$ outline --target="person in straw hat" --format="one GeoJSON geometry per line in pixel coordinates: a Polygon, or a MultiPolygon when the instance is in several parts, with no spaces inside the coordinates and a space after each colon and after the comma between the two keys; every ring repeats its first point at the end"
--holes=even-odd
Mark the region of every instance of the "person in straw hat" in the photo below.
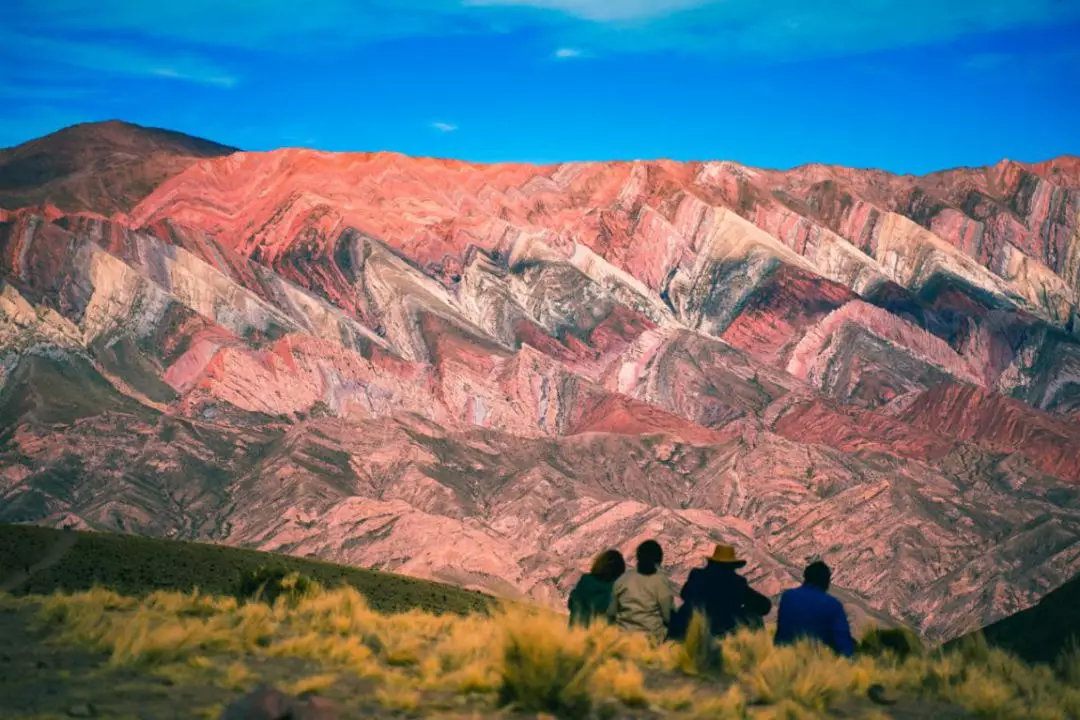
{"type": "Polygon", "coordinates": [[[735,571],[746,565],[745,559],[739,559],[733,546],[718,544],[704,566],[692,570],[680,594],[683,604],[675,614],[671,623],[669,635],[672,639],[681,639],[685,636],[691,616],[695,610],[703,612],[713,637],[720,637],[733,631],[741,625],[760,626],[773,605],[768,598],[750,587],[746,579],[735,571]]]}

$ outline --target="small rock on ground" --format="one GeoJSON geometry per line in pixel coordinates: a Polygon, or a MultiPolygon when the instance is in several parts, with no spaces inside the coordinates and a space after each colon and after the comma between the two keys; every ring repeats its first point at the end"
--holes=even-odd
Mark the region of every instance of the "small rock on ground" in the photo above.
{"type": "Polygon", "coordinates": [[[327,699],[311,696],[295,698],[273,687],[264,685],[231,703],[223,712],[220,720],[338,720],[339,714],[335,705],[327,699]]]}

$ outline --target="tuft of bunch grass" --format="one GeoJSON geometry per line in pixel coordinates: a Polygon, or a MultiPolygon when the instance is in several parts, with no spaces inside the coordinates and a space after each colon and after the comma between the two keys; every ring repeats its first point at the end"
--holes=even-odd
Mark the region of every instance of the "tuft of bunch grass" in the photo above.
{"type": "Polygon", "coordinates": [[[501,617],[504,636],[499,700],[502,705],[512,705],[519,710],[549,713],[562,718],[581,718],[588,715],[592,706],[590,680],[603,659],[605,647],[597,642],[599,634],[576,628],[567,629],[563,618],[540,612],[515,611],[501,617]]]}
{"type": "Polygon", "coordinates": [[[648,707],[650,703],[645,686],[645,677],[638,665],[632,661],[609,658],[602,662],[592,675],[589,687],[590,693],[595,697],[616,700],[627,707],[636,708],[648,707]]]}
{"type": "Polygon", "coordinates": [[[407,680],[397,675],[390,675],[386,680],[375,692],[375,699],[384,709],[394,712],[408,713],[417,710],[420,705],[421,697],[419,692],[409,684],[407,680]]]}
{"type": "Polygon", "coordinates": [[[731,685],[725,691],[698,700],[689,707],[689,716],[695,720],[743,720],[746,716],[747,699],[739,685],[731,685]]]}
{"type": "Polygon", "coordinates": [[[243,576],[238,584],[235,595],[240,600],[262,600],[272,605],[279,598],[285,598],[289,604],[295,606],[301,599],[318,593],[321,587],[316,581],[296,571],[292,571],[282,567],[265,566],[252,571],[243,576]]]}
{"type": "Polygon", "coordinates": [[[285,685],[281,688],[287,693],[298,696],[309,694],[317,694],[323,692],[333,686],[338,680],[338,674],[334,673],[321,673],[301,678],[285,685]]]}
{"type": "Polygon", "coordinates": [[[501,652],[494,631],[495,623],[486,617],[473,616],[452,620],[448,618],[431,639],[431,644],[419,666],[422,684],[426,689],[441,690],[464,694],[480,694],[496,692],[500,685],[501,652]]]}
{"type": "Polygon", "coordinates": [[[1080,688],[1080,636],[1072,636],[1059,654],[1054,665],[1057,675],[1063,682],[1076,688],[1080,688]]]}
{"type": "Polygon", "coordinates": [[[688,625],[685,639],[679,648],[678,667],[685,674],[695,676],[703,676],[715,673],[722,667],[722,650],[711,633],[707,617],[698,610],[694,610],[688,625]]]}
{"type": "Polygon", "coordinates": [[[244,691],[249,690],[254,687],[258,679],[256,675],[250,671],[244,663],[240,661],[234,661],[228,665],[221,679],[221,685],[229,690],[238,691],[244,691]]]}

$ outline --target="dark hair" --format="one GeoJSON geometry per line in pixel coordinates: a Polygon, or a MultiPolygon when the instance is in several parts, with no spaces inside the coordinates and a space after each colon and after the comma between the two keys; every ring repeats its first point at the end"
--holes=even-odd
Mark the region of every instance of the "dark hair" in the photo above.
{"type": "Polygon", "coordinates": [[[643,542],[637,547],[636,551],[637,569],[640,574],[646,575],[650,575],[654,574],[662,562],[663,556],[662,548],[657,541],[651,539],[643,542]]]}
{"type": "Polygon", "coordinates": [[[803,574],[804,583],[818,587],[823,590],[828,590],[831,580],[831,571],[827,564],[822,561],[815,561],[806,567],[803,574]]]}
{"type": "Polygon", "coordinates": [[[620,552],[614,549],[608,549],[598,555],[595,559],[590,570],[590,574],[600,579],[608,582],[612,582],[622,575],[626,568],[625,560],[620,552]]]}

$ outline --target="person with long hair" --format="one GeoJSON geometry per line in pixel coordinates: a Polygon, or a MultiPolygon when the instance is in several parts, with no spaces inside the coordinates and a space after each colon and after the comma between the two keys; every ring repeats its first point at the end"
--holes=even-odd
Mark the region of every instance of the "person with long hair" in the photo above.
{"type": "Polygon", "coordinates": [[[612,588],[615,582],[625,571],[625,561],[619,550],[609,549],[597,555],[589,572],[582,576],[569,595],[570,626],[588,627],[595,618],[604,617],[611,601],[612,588]]]}
{"type": "Polygon", "coordinates": [[[660,569],[663,559],[662,549],[657,541],[649,539],[640,544],[636,551],[636,568],[622,575],[614,584],[611,603],[608,609],[608,615],[621,629],[644,632],[658,642],[664,640],[672,612],[674,595],[669,579],[660,569]]]}

